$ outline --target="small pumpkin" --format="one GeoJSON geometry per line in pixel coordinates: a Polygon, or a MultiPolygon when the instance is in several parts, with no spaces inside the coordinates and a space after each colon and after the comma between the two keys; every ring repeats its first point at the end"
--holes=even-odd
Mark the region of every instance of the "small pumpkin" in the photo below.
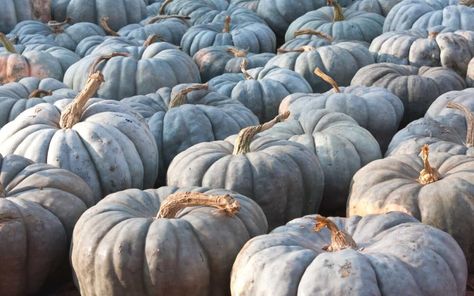
{"type": "Polygon", "coordinates": [[[271,137],[253,137],[258,133],[266,130],[288,117],[289,113],[276,116],[273,120],[263,124],[242,129],[238,135],[231,136],[222,141],[217,141],[197,144],[178,154],[171,163],[167,173],[167,184],[173,186],[203,186],[213,188],[223,188],[244,194],[258,203],[267,217],[270,229],[277,227],[296,217],[309,213],[317,212],[322,198],[324,183],[324,175],[317,156],[301,144],[284,140],[275,139],[271,137]]]}
{"type": "Polygon", "coordinates": [[[337,217],[327,218],[317,215],[306,216],[296,219],[266,235],[258,236],[247,242],[238,255],[232,269],[231,286],[232,295],[246,296],[254,295],[271,296],[322,295],[336,296],[341,295],[423,295],[438,296],[451,295],[464,296],[467,272],[465,259],[457,243],[448,234],[420,222],[406,214],[397,211],[385,214],[360,217],[341,218],[337,217]]]}
{"type": "Polygon", "coordinates": [[[347,216],[377,214],[392,211],[402,211],[413,216],[422,222],[440,229],[452,235],[462,248],[467,259],[470,271],[474,266],[474,218],[472,214],[474,210],[474,162],[472,157],[445,153],[429,153],[429,149],[427,145],[422,147],[421,159],[417,154],[405,155],[396,155],[372,162],[364,167],[355,174],[353,180],[347,208],[347,216]]]}
{"type": "Polygon", "coordinates": [[[97,202],[91,190],[81,178],[66,170],[43,164],[39,164],[20,156],[11,154],[3,156],[0,154],[0,257],[1,264],[0,269],[0,295],[30,295],[37,294],[47,280],[55,274],[67,261],[72,233],[76,222],[86,209],[92,206],[97,202]]]}
{"type": "Polygon", "coordinates": [[[264,214],[255,202],[242,195],[222,189],[213,190],[199,187],[163,187],[144,191],[133,189],[115,193],[107,197],[82,215],[74,231],[71,255],[71,260],[81,295],[167,295],[171,296],[188,295],[228,295],[231,267],[237,254],[246,241],[267,231],[267,224],[264,214]],[[112,272],[119,269],[120,273],[112,272]]]}

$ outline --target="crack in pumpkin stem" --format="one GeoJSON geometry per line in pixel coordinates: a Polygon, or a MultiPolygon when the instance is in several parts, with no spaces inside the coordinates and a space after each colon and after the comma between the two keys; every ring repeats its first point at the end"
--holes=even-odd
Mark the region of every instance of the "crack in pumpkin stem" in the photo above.
{"type": "Polygon", "coordinates": [[[29,94],[28,98],[41,98],[45,96],[50,96],[52,95],[52,91],[51,90],[35,89],[29,94]]]}
{"type": "Polygon", "coordinates": [[[215,208],[223,212],[227,215],[232,216],[239,212],[240,208],[240,203],[228,194],[222,195],[208,195],[198,192],[177,192],[167,197],[161,206],[156,218],[158,219],[163,218],[176,218],[177,213],[183,209],[189,207],[202,206],[215,208]]]}
{"type": "Polygon", "coordinates": [[[56,34],[64,32],[64,28],[63,27],[71,22],[73,20],[69,17],[65,17],[67,18],[62,22],[53,21],[49,21],[47,24],[53,32],[55,34],[56,34]]]}
{"type": "Polygon", "coordinates": [[[240,131],[234,143],[233,155],[245,154],[250,152],[250,145],[255,135],[259,133],[267,130],[271,128],[276,124],[283,121],[289,117],[290,113],[288,110],[287,112],[278,115],[273,119],[267,122],[260,125],[250,126],[245,128],[240,131]]]}
{"type": "Polygon", "coordinates": [[[204,83],[206,84],[196,84],[181,90],[171,99],[169,104],[169,108],[172,108],[180,106],[186,103],[187,99],[186,98],[187,94],[188,94],[194,91],[201,90],[207,90],[208,88],[208,83],[204,83]]]}
{"type": "Polygon", "coordinates": [[[312,72],[324,81],[331,85],[333,88],[334,92],[339,93],[341,92],[337,83],[333,78],[325,73],[318,67],[312,72]]]}
{"type": "Polygon", "coordinates": [[[436,168],[432,167],[431,166],[429,162],[429,147],[426,143],[421,149],[421,157],[423,161],[423,164],[424,168],[420,173],[418,180],[419,183],[423,185],[429,184],[437,181],[442,178],[436,168]]]}
{"type": "Polygon", "coordinates": [[[100,19],[100,25],[105,32],[110,36],[121,36],[109,26],[108,21],[110,18],[106,16],[105,16],[100,19]]]}
{"type": "Polygon", "coordinates": [[[314,231],[318,232],[325,227],[327,227],[331,234],[331,241],[330,245],[323,247],[323,250],[330,252],[334,252],[349,248],[353,249],[357,249],[357,245],[353,239],[348,233],[343,230],[340,230],[334,222],[323,216],[317,215],[316,218],[316,223],[314,227],[314,231]]]}
{"type": "Polygon", "coordinates": [[[14,46],[11,42],[6,36],[5,34],[0,32],[0,42],[9,53],[13,53],[13,54],[17,53],[17,52],[14,46]]]}
{"type": "Polygon", "coordinates": [[[240,69],[244,76],[245,80],[254,80],[254,77],[251,76],[247,69],[248,63],[248,62],[247,58],[244,58],[241,63],[240,68],[240,69]]]}
{"type": "Polygon", "coordinates": [[[464,113],[464,116],[466,120],[467,131],[466,134],[465,145],[468,147],[473,147],[474,145],[474,113],[470,111],[467,107],[461,104],[450,101],[447,105],[447,108],[450,108],[458,110],[464,113]]]}
{"type": "Polygon", "coordinates": [[[227,52],[228,52],[234,55],[234,57],[246,57],[248,53],[246,50],[243,50],[233,47],[229,48],[228,47],[227,52]]]}
{"type": "Polygon", "coordinates": [[[336,0],[327,0],[327,4],[330,6],[333,6],[334,15],[333,20],[333,22],[341,21],[345,20],[345,19],[342,8],[336,0]]]}
{"type": "Polygon", "coordinates": [[[161,15],[165,14],[165,10],[167,5],[173,1],[174,0],[166,0],[160,5],[159,14],[160,15],[161,15]]]}
{"type": "Polygon", "coordinates": [[[152,24],[158,22],[162,20],[171,19],[175,18],[176,19],[185,20],[189,20],[190,18],[189,16],[175,15],[158,15],[153,17],[148,20],[147,24],[152,24]]]}
{"type": "Polygon", "coordinates": [[[230,16],[226,16],[224,23],[224,27],[222,32],[224,33],[228,33],[230,32],[231,22],[231,18],[230,16]]]}
{"type": "Polygon", "coordinates": [[[310,35],[317,36],[331,42],[333,41],[333,38],[327,34],[326,34],[322,32],[311,29],[299,29],[301,30],[297,30],[294,34],[294,38],[295,37],[302,35],[310,35]]]}

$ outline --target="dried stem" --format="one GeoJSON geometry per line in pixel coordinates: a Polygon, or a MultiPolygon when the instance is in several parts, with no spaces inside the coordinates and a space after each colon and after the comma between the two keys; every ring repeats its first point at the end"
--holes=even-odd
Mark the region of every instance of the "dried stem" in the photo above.
{"type": "Polygon", "coordinates": [[[167,5],[173,1],[174,0],[165,0],[161,5],[159,10],[159,14],[161,15],[165,14],[165,9],[167,5]]]}
{"type": "Polygon", "coordinates": [[[423,185],[429,184],[437,181],[442,178],[436,168],[431,167],[430,163],[429,162],[429,147],[426,143],[421,149],[423,164],[424,168],[420,173],[418,180],[419,183],[423,185]]]}
{"type": "Polygon", "coordinates": [[[52,95],[52,91],[51,90],[35,89],[29,94],[28,98],[40,98],[44,96],[50,96],[52,95]]]}
{"type": "Polygon", "coordinates": [[[53,32],[54,33],[56,34],[64,32],[64,28],[63,27],[71,22],[73,20],[69,17],[65,17],[67,18],[62,22],[53,21],[49,21],[47,24],[53,32]]]}
{"type": "Polygon", "coordinates": [[[296,36],[305,35],[312,35],[317,36],[321,38],[325,39],[330,42],[334,41],[332,40],[334,39],[330,36],[322,32],[311,29],[299,29],[301,30],[297,30],[294,34],[295,38],[296,36]]]}
{"type": "Polygon", "coordinates": [[[109,17],[108,17],[105,16],[100,19],[100,25],[107,34],[107,35],[112,36],[121,36],[118,33],[111,28],[110,27],[108,23],[109,17]]]}
{"type": "Polygon", "coordinates": [[[434,31],[432,31],[428,33],[428,38],[430,39],[434,39],[438,36],[440,32],[434,31]]]}
{"type": "Polygon", "coordinates": [[[240,131],[235,141],[234,146],[233,155],[236,155],[248,153],[250,150],[250,145],[255,135],[271,128],[277,123],[283,121],[289,117],[290,113],[288,110],[287,112],[278,115],[273,119],[267,122],[260,125],[246,127],[240,131]]]}
{"type": "Polygon", "coordinates": [[[316,215],[316,223],[314,229],[317,233],[325,227],[327,227],[331,233],[331,241],[330,245],[323,247],[323,250],[330,252],[334,252],[349,248],[357,249],[357,245],[353,239],[348,233],[343,230],[340,230],[336,225],[336,224],[327,218],[319,215],[316,215]]]}
{"type": "Polygon", "coordinates": [[[247,58],[243,58],[242,63],[241,61],[240,69],[244,76],[245,80],[250,80],[254,79],[250,74],[247,69],[248,64],[248,60],[247,58]]]}
{"type": "Polygon", "coordinates": [[[306,45],[295,49],[286,49],[280,48],[276,51],[279,53],[285,53],[298,52],[300,53],[309,51],[316,50],[316,47],[306,45]]]}
{"type": "Polygon", "coordinates": [[[474,0],[460,0],[459,3],[460,4],[465,6],[472,7],[474,6],[474,0]]]}
{"type": "Polygon", "coordinates": [[[153,34],[149,36],[148,37],[144,42],[143,45],[145,48],[156,42],[161,41],[163,41],[163,37],[160,36],[156,34],[153,34]]]}
{"type": "Polygon", "coordinates": [[[207,90],[208,88],[208,84],[206,83],[204,84],[195,84],[181,90],[171,99],[169,104],[169,108],[180,106],[186,103],[186,96],[191,92],[198,90],[207,90]]]}
{"type": "Polygon", "coordinates": [[[332,86],[334,91],[337,93],[340,93],[340,90],[338,85],[336,81],[331,77],[322,71],[321,71],[319,67],[318,67],[314,70],[314,74],[332,86]]]}
{"type": "Polygon", "coordinates": [[[230,47],[232,48],[228,48],[227,51],[228,52],[234,55],[234,57],[246,57],[248,53],[246,50],[239,49],[235,47],[230,47]]]}
{"type": "Polygon", "coordinates": [[[161,206],[156,218],[175,218],[178,212],[187,207],[200,206],[213,207],[223,212],[227,215],[232,216],[236,214],[240,209],[240,203],[229,195],[216,195],[218,196],[207,195],[203,193],[195,192],[179,192],[168,196],[164,203],[161,206]]]}
{"type": "Polygon", "coordinates": [[[99,64],[105,61],[109,60],[114,57],[121,56],[125,57],[128,56],[128,53],[115,52],[108,55],[103,55],[98,58],[91,66],[91,69],[89,73],[91,75],[99,70],[97,68],[99,64]]]}
{"type": "Polygon", "coordinates": [[[8,39],[5,35],[5,34],[0,32],[0,42],[9,53],[17,53],[17,52],[13,44],[8,39]]]}
{"type": "Polygon", "coordinates": [[[189,20],[190,18],[189,16],[173,15],[158,15],[153,17],[148,20],[147,24],[152,24],[165,19],[170,19],[174,18],[184,20],[189,20]]]}
{"type": "Polygon", "coordinates": [[[338,3],[336,0],[327,0],[327,2],[329,6],[333,6],[334,13],[333,22],[341,21],[345,20],[345,17],[344,17],[342,8],[338,3]]]}
{"type": "Polygon", "coordinates": [[[465,144],[468,147],[473,147],[474,145],[474,113],[469,110],[468,108],[461,104],[450,101],[447,105],[448,108],[456,109],[464,113],[467,128],[465,144]]]}
{"type": "Polygon", "coordinates": [[[225,33],[229,33],[230,31],[231,18],[230,16],[226,16],[224,23],[224,27],[222,32],[225,33]]]}
{"type": "Polygon", "coordinates": [[[1,181],[0,183],[0,197],[6,198],[4,197],[6,197],[6,193],[3,185],[1,181]]]}

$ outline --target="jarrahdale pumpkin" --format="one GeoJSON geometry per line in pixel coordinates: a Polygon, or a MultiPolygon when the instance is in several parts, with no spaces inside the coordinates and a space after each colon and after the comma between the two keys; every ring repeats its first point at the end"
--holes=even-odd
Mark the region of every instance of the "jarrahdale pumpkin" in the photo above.
{"type": "Polygon", "coordinates": [[[36,163],[21,156],[10,154],[4,156],[0,155],[0,295],[36,295],[45,283],[67,264],[71,237],[76,222],[84,211],[98,201],[89,187],[80,177],[66,170],[49,165],[36,163]]]}
{"type": "Polygon", "coordinates": [[[317,215],[306,216],[294,220],[283,226],[273,230],[270,234],[258,236],[248,241],[238,255],[232,269],[231,286],[232,295],[239,296],[253,295],[266,296],[326,295],[331,296],[352,295],[356,296],[375,295],[397,296],[402,295],[445,296],[465,296],[467,271],[465,258],[459,246],[450,235],[433,227],[421,223],[409,215],[398,211],[384,214],[341,218],[335,217],[327,218],[317,215]]]}
{"type": "Polygon", "coordinates": [[[362,168],[354,175],[347,207],[347,216],[377,214],[392,211],[401,211],[413,216],[422,222],[440,229],[452,235],[461,247],[467,259],[469,269],[474,271],[474,159],[469,156],[444,153],[429,153],[429,147],[424,145],[421,152],[421,157],[415,154],[397,155],[374,161],[362,168]]]}
{"type": "Polygon", "coordinates": [[[258,205],[247,197],[227,190],[196,187],[160,187],[162,188],[145,190],[131,189],[109,195],[95,206],[82,215],[74,230],[71,254],[71,259],[78,288],[83,296],[122,295],[137,296],[158,295],[175,296],[210,295],[221,296],[229,294],[230,273],[235,257],[245,243],[252,237],[266,233],[267,229],[267,222],[263,213],[258,205]]]}

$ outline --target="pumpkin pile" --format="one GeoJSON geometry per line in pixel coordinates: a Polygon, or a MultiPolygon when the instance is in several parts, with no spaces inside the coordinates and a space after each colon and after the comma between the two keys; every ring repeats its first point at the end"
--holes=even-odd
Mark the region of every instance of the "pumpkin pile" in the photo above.
{"type": "Polygon", "coordinates": [[[474,0],[0,0],[0,295],[169,296],[417,295],[474,296],[474,0]]]}

